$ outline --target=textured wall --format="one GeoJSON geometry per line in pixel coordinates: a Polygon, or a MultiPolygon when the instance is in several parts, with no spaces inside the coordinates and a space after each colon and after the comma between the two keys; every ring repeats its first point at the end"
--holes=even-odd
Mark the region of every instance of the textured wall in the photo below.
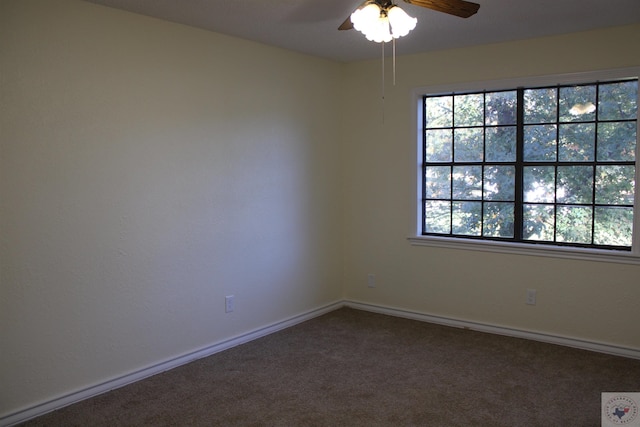
{"type": "Polygon", "coordinates": [[[346,297],[355,300],[430,314],[640,349],[640,309],[640,266],[601,262],[594,262],[413,246],[406,239],[416,228],[414,187],[417,166],[411,93],[412,88],[471,82],[571,73],[640,66],[640,59],[635,52],[640,41],[640,25],[613,29],[454,50],[398,58],[396,87],[387,80],[383,119],[380,92],[380,63],[376,61],[349,64],[346,83],[350,90],[346,106],[347,122],[368,124],[364,126],[346,128],[346,139],[349,143],[344,158],[345,164],[352,165],[345,182],[346,241],[345,246],[345,275],[346,297]],[[526,288],[537,288],[537,306],[525,306],[526,288]],[[367,273],[376,274],[376,288],[367,288],[367,273]],[[379,107],[364,111],[356,107],[361,104],[379,107]]]}
{"type": "Polygon", "coordinates": [[[335,247],[341,236],[339,111],[334,108],[343,73],[342,65],[79,1],[3,0],[0,4],[1,101],[0,108],[1,279],[0,298],[0,415],[135,371],[337,300],[341,297],[341,252],[335,247]],[[235,294],[235,312],[224,314],[224,295],[235,294]]]}
{"type": "Polygon", "coordinates": [[[406,239],[414,221],[415,144],[412,134],[410,91],[414,87],[640,65],[636,52],[640,34],[637,26],[398,58],[397,86],[387,82],[384,109],[380,101],[380,69],[378,61],[338,64],[74,0],[0,0],[0,412],[0,417],[215,343],[333,301],[342,297],[427,313],[590,340],[640,349],[638,266],[410,246],[406,239]],[[524,288],[538,288],[538,305],[524,306],[524,288]],[[224,295],[236,295],[236,312],[224,315],[224,295]],[[377,288],[366,288],[366,273],[376,273],[377,288]]]}

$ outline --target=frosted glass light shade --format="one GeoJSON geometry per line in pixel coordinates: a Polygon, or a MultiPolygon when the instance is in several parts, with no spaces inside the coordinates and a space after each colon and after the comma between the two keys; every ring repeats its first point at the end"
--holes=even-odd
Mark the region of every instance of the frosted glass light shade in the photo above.
{"type": "Polygon", "coordinates": [[[378,4],[374,3],[368,3],[365,7],[355,10],[351,15],[351,21],[355,29],[365,34],[375,23],[380,16],[382,12],[382,10],[378,4]]]}
{"type": "Polygon", "coordinates": [[[388,19],[391,27],[393,38],[397,38],[405,36],[412,30],[416,27],[417,22],[417,18],[412,17],[407,14],[404,10],[399,7],[394,5],[389,8],[387,12],[388,19]]]}
{"type": "Polygon", "coordinates": [[[384,10],[376,3],[371,2],[353,12],[351,16],[351,21],[354,28],[364,34],[367,39],[378,43],[383,42],[388,42],[395,38],[403,37],[416,27],[417,19],[410,16],[400,8],[394,5],[384,10]]]}
{"type": "Polygon", "coordinates": [[[369,32],[365,34],[368,40],[373,41],[379,43],[384,42],[388,42],[392,40],[392,36],[390,30],[389,22],[386,16],[380,16],[375,23],[371,28],[369,32]]]}

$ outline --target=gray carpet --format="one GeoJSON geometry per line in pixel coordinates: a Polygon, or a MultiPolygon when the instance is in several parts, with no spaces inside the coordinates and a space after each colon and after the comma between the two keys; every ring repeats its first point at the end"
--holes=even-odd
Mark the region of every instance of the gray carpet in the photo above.
{"type": "Polygon", "coordinates": [[[50,413],[23,424],[29,426],[440,426],[600,426],[601,391],[640,391],[640,361],[536,342],[435,325],[344,308],[282,331],[122,388],[50,413]]]}

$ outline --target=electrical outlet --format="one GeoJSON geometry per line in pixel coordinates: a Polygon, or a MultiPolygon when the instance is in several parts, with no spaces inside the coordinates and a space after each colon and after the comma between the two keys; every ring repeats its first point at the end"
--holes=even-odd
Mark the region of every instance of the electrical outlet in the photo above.
{"type": "Polygon", "coordinates": [[[234,295],[230,295],[225,297],[225,311],[226,313],[233,312],[234,310],[234,295]]]}
{"type": "Polygon", "coordinates": [[[369,288],[375,288],[375,274],[368,274],[367,279],[367,283],[369,288]]]}
{"type": "Polygon", "coordinates": [[[536,290],[534,289],[527,289],[526,294],[526,304],[529,305],[535,305],[536,303],[536,290]]]}

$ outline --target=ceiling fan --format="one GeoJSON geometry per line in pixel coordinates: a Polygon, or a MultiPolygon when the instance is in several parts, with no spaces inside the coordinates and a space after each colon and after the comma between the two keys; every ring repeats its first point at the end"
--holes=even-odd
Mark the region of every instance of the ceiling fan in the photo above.
{"type": "MultiPolygon", "coordinates": [[[[480,6],[479,4],[463,0],[402,0],[406,3],[417,6],[428,8],[437,11],[460,17],[467,18],[475,14],[478,10],[480,6]]],[[[359,6],[357,10],[362,8],[367,5],[373,3],[378,5],[382,10],[386,10],[390,9],[394,2],[391,0],[367,0],[360,6],[359,6]]],[[[338,28],[340,30],[349,30],[354,28],[350,15],[338,28]]]]}
{"type": "MultiPolygon", "coordinates": [[[[355,29],[363,33],[368,40],[382,44],[382,83],[383,91],[382,97],[384,101],[384,56],[384,46],[386,42],[393,42],[393,80],[395,86],[395,40],[406,35],[415,28],[418,19],[410,16],[396,5],[394,0],[366,0],[340,25],[339,30],[346,30],[355,29]]],[[[402,0],[406,3],[427,8],[459,17],[468,18],[476,13],[481,5],[463,0],[402,0]]]]}

